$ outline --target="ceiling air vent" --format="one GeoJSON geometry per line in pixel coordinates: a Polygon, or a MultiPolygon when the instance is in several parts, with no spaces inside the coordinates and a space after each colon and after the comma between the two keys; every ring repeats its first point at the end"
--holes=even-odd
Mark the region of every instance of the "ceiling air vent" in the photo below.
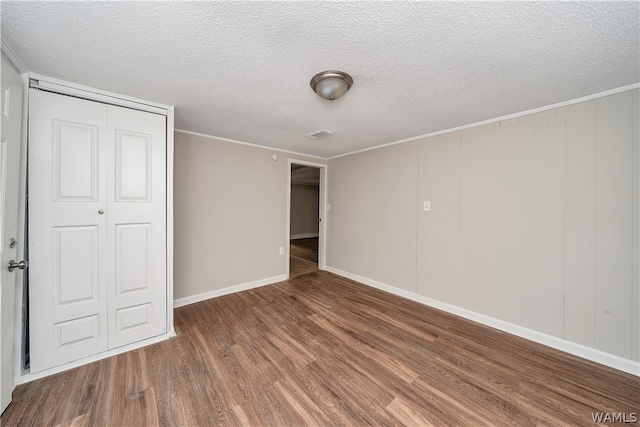
{"type": "Polygon", "coordinates": [[[309,133],[305,135],[308,138],[314,140],[320,139],[333,134],[333,132],[324,129],[320,129],[309,133]]]}

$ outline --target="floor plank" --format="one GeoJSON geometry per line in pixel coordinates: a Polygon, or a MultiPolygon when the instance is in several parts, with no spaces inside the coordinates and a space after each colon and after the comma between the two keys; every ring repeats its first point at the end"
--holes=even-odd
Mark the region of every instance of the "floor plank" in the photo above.
{"type": "Polygon", "coordinates": [[[289,276],[292,277],[318,270],[318,238],[307,238],[305,239],[298,239],[290,240],[290,259],[289,276]]]}
{"type": "Polygon", "coordinates": [[[294,239],[290,240],[290,255],[314,263],[318,264],[318,238],[294,239]]]}
{"type": "Polygon", "coordinates": [[[592,412],[638,413],[640,405],[640,378],[608,368],[448,314],[323,271],[316,271],[291,278],[287,281],[183,307],[175,310],[176,338],[16,387],[14,399],[0,419],[3,426],[26,425],[81,426],[145,425],[294,426],[397,426],[479,426],[593,425],[592,412]]]}

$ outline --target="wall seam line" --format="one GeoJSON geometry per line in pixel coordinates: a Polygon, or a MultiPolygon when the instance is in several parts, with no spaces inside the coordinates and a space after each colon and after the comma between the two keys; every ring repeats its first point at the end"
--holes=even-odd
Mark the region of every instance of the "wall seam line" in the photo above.
{"type": "Polygon", "coordinates": [[[595,149],[594,158],[595,181],[594,202],[594,242],[593,265],[594,282],[593,283],[593,331],[592,335],[593,339],[593,348],[597,348],[597,287],[598,271],[597,267],[598,245],[598,138],[598,109],[599,103],[597,99],[595,102],[595,138],[594,151],[595,149]]]}
{"type": "MultiPolygon", "coordinates": [[[[634,142],[634,119],[631,117],[630,124],[630,133],[631,153],[631,157],[630,161],[631,165],[631,189],[634,194],[635,184],[635,160],[636,148],[634,142]]],[[[634,261],[632,257],[630,276],[630,289],[629,289],[631,297],[628,302],[629,306],[630,319],[633,323],[634,313],[634,304],[633,300],[634,290],[634,261]]],[[[634,240],[635,234],[635,225],[636,221],[634,220],[635,206],[634,195],[630,199],[630,206],[632,237],[630,240],[630,252],[633,258],[635,244],[634,240]]],[[[631,323],[629,340],[630,346],[629,358],[633,360],[633,353],[634,327],[631,323]]],[[[634,102],[632,94],[630,98],[631,108],[630,108],[632,115],[634,111],[634,102]]]]}
{"type": "Polygon", "coordinates": [[[567,188],[568,175],[567,170],[568,159],[567,152],[568,154],[567,145],[567,129],[566,116],[566,112],[563,116],[563,133],[564,155],[564,198],[563,233],[564,234],[563,243],[563,304],[562,313],[563,321],[562,334],[564,339],[567,339],[566,315],[567,313],[567,279],[566,262],[567,248],[566,250],[567,242],[567,199],[568,195],[567,188]]]}
{"type": "Polygon", "coordinates": [[[417,147],[418,152],[417,159],[417,170],[416,168],[417,175],[416,198],[417,206],[415,206],[416,211],[416,230],[415,253],[415,282],[414,280],[415,290],[416,294],[419,294],[418,290],[419,272],[418,274],[419,268],[419,253],[420,225],[420,221],[421,211],[419,210],[420,202],[421,169],[420,168],[421,164],[420,160],[421,158],[421,154],[422,144],[418,142],[417,147]]]}

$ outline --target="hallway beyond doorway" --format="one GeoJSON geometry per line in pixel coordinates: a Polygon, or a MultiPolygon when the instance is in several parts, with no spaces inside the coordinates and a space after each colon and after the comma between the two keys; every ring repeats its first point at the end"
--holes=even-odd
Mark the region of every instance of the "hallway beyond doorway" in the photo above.
{"type": "Polygon", "coordinates": [[[300,239],[290,240],[290,269],[289,273],[290,277],[314,271],[318,269],[318,238],[306,238],[304,239],[300,239]]]}

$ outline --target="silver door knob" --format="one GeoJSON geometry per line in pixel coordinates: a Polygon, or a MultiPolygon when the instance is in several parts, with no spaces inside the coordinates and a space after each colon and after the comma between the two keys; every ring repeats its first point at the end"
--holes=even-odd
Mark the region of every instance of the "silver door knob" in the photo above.
{"type": "Polygon", "coordinates": [[[104,215],[104,210],[103,209],[99,209],[98,212],[98,214],[102,215],[103,213],[104,215]]]}
{"type": "Polygon", "coordinates": [[[11,272],[15,269],[17,268],[21,270],[23,270],[28,267],[28,261],[24,260],[17,262],[15,260],[11,260],[9,263],[8,270],[11,272]]]}

